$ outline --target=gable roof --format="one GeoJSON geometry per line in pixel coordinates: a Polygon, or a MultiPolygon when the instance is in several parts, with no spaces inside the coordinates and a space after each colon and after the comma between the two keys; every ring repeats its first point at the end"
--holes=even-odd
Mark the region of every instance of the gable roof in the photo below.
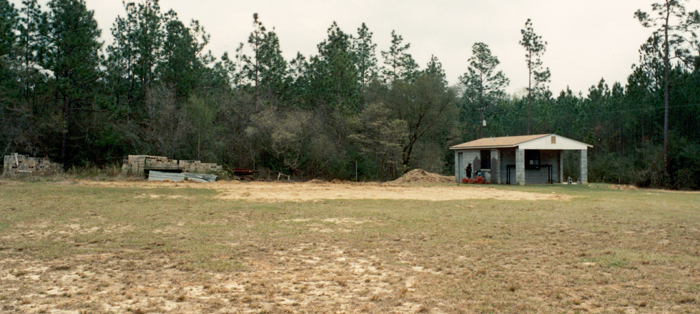
{"type": "Polygon", "coordinates": [[[451,150],[460,149],[466,149],[489,148],[502,148],[515,147],[519,144],[540,138],[545,137],[552,134],[540,134],[536,135],[515,136],[499,137],[495,137],[483,138],[468,142],[467,142],[450,147],[451,150]]]}
{"type": "Polygon", "coordinates": [[[450,150],[496,148],[513,148],[518,147],[528,142],[527,149],[571,149],[575,147],[577,149],[585,149],[588,147],[593,147],[592,145],[569,139],[552,133],[544,134],[518,136],[496,137],[483,138],[450,147],[450,150]],[[549,140],[543,138],[550,137],[558,137],[562,142],[562,140],[568,144],[563,146],[555,144],[553,139],[551,145],[549,140]]]}

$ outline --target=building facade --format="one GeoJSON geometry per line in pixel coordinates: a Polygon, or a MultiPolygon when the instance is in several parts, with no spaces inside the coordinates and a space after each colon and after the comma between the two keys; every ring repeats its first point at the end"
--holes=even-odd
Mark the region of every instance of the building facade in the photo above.
{"type": "Polygon", "coordinates": [[[480,173],[486,180],[496,184],[533,184],[564,183],[562,152],[566,150],[580,151],[580,183],[587,183],[587,151],[592,145],[570,139],[554,134],[540,134],[536,135],[484,138],[449,147],[455,152],[455,176],[457,183],[467,176],[466,169],[469,163],[474,174],[480,173]]]}

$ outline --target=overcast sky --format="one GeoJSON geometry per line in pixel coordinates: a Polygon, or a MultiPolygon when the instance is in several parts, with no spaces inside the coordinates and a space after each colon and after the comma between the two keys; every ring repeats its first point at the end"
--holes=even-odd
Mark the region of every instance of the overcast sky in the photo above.
{"type": "MultiPolygon", "coordinates": [[[[299,52],[306,56],[317,54],[317,44],[326,38],[326,31],[334,20],[344,32],[355,34],[363,21],[374,34],[373,39],[377,45],[377,58],[382,62],[380,51],[389,49],[392,29],[404,37],[404,43],[411,43],[410,52],[421,67],[425,66],[434,53],[442,63],[450,84],[458,84],[458,77],[466,71],[472,45],[476,42],[485,42],[502,63],[498,66],[512,82],[506,91],[513,93],[521,90],[527,86],[528,73],[524,58],[525,52],[519,44],[520,32],[528,18],[532,19],[535,32],[549,43],[542,62],[551,70],[551,89],[555,95],[568,86],[575,92],[582,91],[585,97],[588,88],[603,78],[611,85],[617,80],[624,85],[634,63],[638,61],[638,47],[649,37],[651,30],[643,28],[633,15],[638,8],[649,12],[653,0],[438,0],[429,1],[409,0],[266,0],[246,1],[224,0],[159,0],[163,12],[173,9],[186,24],[192,19],[198,19],[212,37],[208,48],[218,58],[226,51],[233,55],[238,43],[245,42],[252,29],[252,15],[257,12],[260,19],[268,29],[274,27],[279,37],[284,57],[289,61],[299,52]]],[[[106,44],[111,42],[110,29],[117,15],[124,15],[122,0],[85,0],[90,10],[94,10],[106,44]]],[[[699,9],[697,1],[686,4],[688,9],[699,9]]],[[[13,0],[17,5],[21,0],[13,0]]]]}

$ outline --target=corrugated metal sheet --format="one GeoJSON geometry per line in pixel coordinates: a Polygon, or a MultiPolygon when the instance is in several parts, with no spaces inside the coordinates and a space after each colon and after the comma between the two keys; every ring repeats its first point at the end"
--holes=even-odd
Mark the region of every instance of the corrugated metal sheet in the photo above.
{"type": "Polygon", "coordinates": [[[203,183],[211,182],[215,182],[217,177],[218,176],[210,174],[188,173],[177,173],[169,172],[153,171],[149,171],[149,181],[162,181],[167,180],[177,182],[186,180],[191,181],[203,183]]]}

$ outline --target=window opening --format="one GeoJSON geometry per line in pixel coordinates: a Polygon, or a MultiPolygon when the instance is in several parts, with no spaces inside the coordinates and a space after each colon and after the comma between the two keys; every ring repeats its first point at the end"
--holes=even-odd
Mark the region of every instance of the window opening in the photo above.
{"type": "Polygon", "coordinates": [[[491,169],[491,151],[489,150],[482,150],[480,151],[481,155],[481,169],[491,169]]]}
{"type": "Polygon", "coordinates": [[[525,168],[528,170],[539,170],[540,168],[540,151],[538,150],[526,150],[525,153],[525,168]]]}

